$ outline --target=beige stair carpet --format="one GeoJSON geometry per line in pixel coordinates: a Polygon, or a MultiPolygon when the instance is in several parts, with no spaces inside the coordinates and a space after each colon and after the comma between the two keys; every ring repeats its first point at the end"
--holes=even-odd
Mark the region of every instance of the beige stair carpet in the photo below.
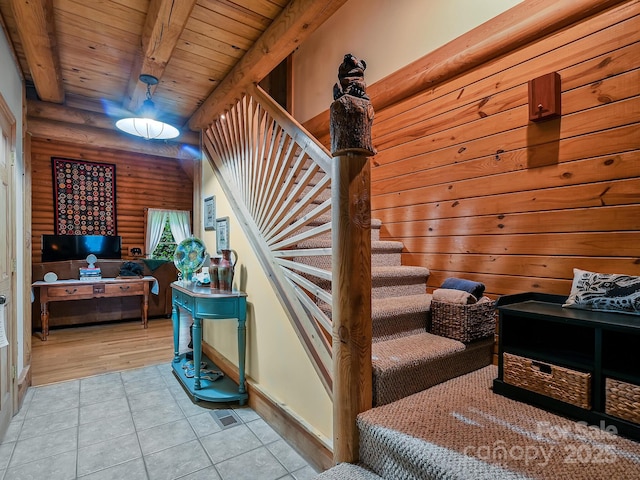
{"type": "Polygon", "coordinates": [[[373,405],[378,406],[390,403],[434,386],[455,377],[486,366],[491,362],[493,339],[489,338],[466,344],[447,338],[424,332],[419,334],[373,343],[372,348],[373,386],[373,405]]]}
{"type": "Polygon", "coordinates": [[[342,463],[322,473],[315,478],[315,480],[385,480],[379,476],[372,472],[360,466],[347,463],[342,463]]]}
{"type": "Polygon", "coordinates": [[[492,393],[492,382],[497,376],[497,367],[492,365],[451,380],[393,403],[364,412],[358,418],[360,433],[360,461],[385,479],[482,479],[491,480],[525,478],[546,479],[597,480],[640,479],[640,443],[609,433],[606,426],[588,426],[521,402],[492,393]]]}

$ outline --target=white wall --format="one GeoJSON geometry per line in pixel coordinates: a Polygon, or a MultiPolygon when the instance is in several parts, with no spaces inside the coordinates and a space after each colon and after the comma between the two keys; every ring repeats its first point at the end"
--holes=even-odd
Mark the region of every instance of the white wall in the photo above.
{"type": "MultiPolygon", "coordinates": [[[[14,174],[14,210],[12,214],[15,219],[16,233],[17,283],[16,299],[21,299],[30,294],[24,287],[23,278],[30,272],[24,272],[23,268],[25,252],[24,248],[25,229],[23,213],[23,199],[25,188],[24,181],[25,163],[24,165],[22,138],[23,134],[22,115],[23,107],[23,87],[21,78],[13,58],[4,30],[0,29],[0,93],[9,107],[16,120],[16,148],[14,174]]],[[[20,375],[24,367],[24,323],[32,321],[30,312],[24,312],[22,301],[16,301],[17,310],[17,322],[18,358],[17,371],[20,375]]]]}
{"type": "Polygon", "coordinates": [[[370,85],[394,72],[521,2],[523,0],[350,0],[344,5],[307,40],[298,48],[293,57],[294,95],[294,118],[303,123],[329,108],[333,100],[332,89],[337,80],[337,70],[345,54],[350,53],[366,61],[365,81],[370,85]]]}
{"type": "MultiPolygon", "coordinates": [[[[216,217],[230,217],[230,247],[237,251],[239,257],[234,278],[234,288],[248,292],[246,374],[259,384],[259,388],[268,395],[327,444],[331,446],[332,430],[332,403],[313,368],[279,302],[268,279],[244,234],[209,164],[205,161],[202,166],[202,202],[207,196],[215,195],[216,205],[216,217]]],[[[212,322],[204,322],[204,340],[237,366],[238,360],[236,320],[212,322]]],[[[200,237],[205,243],[211,256],[216,256],[215,232],[202,230],[200,226],[200,237]]]]}

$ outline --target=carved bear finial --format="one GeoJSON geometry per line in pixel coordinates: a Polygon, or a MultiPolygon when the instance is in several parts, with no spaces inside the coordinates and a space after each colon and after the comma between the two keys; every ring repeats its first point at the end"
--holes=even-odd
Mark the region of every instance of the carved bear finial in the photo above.
{"type": "Polygon", "coordinates": [[[335,83],[333,91],[335,101],[343,95],[350,95],[368,100],[369,98],[366,93],[366,85],[364,79],[364,71],[366,68],[366,62],[358,58],[351,54],[345,54],[343,62],[338,69],[338,74],[339,84],[335,83]]]}

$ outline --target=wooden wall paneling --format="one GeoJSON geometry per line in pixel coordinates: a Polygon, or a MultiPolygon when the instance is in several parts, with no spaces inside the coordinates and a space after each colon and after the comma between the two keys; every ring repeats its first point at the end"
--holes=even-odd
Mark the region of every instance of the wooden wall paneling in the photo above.
{"type": "MultiPolygon", "coordinates": [[[[580,65],[573,74],[589,80],[565,95],[564,115],[574,113],[595,106],[616,101],[633,96],[640,77],[638,69],[617,75],[619,68],[608,69],[607,66],[614,64],[611,60],[611,55],[605,55],[580,65]],[[598,71],[598,65],[606,65],[598,76],[592,77],[589,72],[598,71]]],[[[384,154],[374,157],[375,173],[376,180],[397,176],[403,173],[413,173],[421,169],[436,165],[445,165],[451,156],[458,162],[482,155],[484,151],[476,145],[468,145],[469,142],[460,142],[455,145],[448,146],[449,152],[444,152],[435,145],[427,151],[413,157],[412,162],[396,163],[402,155],[411,155],[411,152],[396,153],[393,149],[384,150],[384,154]],[[387,154],[391,154],[391,158],[387,159],[387,154]]],[[[514,103],[514,98],[518,97],[521,105],[527,91],[524,84],[503,93],[481,101],[477,105],[484,103],[483,115],[488,116],[501,113],[490,105],[506,106],[514,103]]],[[[453,127],[479,119],[475,106],[467,116],[465,109],[456,111],[446,117],[450,122],[448,126],[453,127]]],[[[636,47],[625,47],[622,56],[632,65],[640,65],[640,49],[636,47]]],[[[499,134],[493,131],[482,137],[485,146],[484,155],[496,151],[496,144],[503,147],[498,139],[490,136],[499,134]]],[[[441,118],[427,129],[423,128],[423,143],[436,138],[439,132],[436,123],[443,123],[441,118]]],[[[511,127],[530,126],[525,122],[519,122],[511,127]]],[[[501,117],[495,120],[501,122],[509,119],[501,117]]],[[[381,147],[378,142],[377,148],[381,147]]],[[[460,140],[459,134],[456,138],[460,140]]]]}
{"type": "MultiPolygon", "coordinates": [[[[627,114],[639,111],[640,100],[634,96],[640,75],[638,70],[601,82],[611,86],[603,91],[619,90],[622,100],[615,101],[613,95],[591,95],[595,87],[590,86],[574,90],[564,95],[563,100],[564,114],[562,118],[539,125],[526,123],[528,109],[525,105],[489,116],[492,121],[478,120],[434,133],[427,133],[421,138],[400,146],[381,151],[374,159],[373,183],[372,188],[379,188],[378,170],[386,170],[389,179],[389,170],[401,172],[404,167],[398,162],[410,159],[412,178],[418,169],[424,170],[429,167],[447,165],[450,158],[442,154],[441,150],[455,147],[457,152],[466,155],[461,158],[456,158],[457,162],[478,156],[508,152],[518,147],[534,147],[538,145],[633,123],[634,117],[627,114]],[[585,106],[584,96],[596,97],[590,105],[585,106]],[[588,110],[598,107],[602,109],[597,116],[588,110]],[[468,145],[481,138],[484,151],[478,144],[468,145]],[[549,125],[557,126],[557,130],[550,130],[549,125]],[[424,155],[432,153],[436,154],[424,159],[424,155]]],[[[397,179],[393,178],[392,183],[397,186],[397,179]]],[[[382,191],[389,191],[383,186],[382,191]]]]}
{"type": "MultiPolygon", "coordinates": [[[[609,256],[638,258],[638,241],[640,237],[638,232],[572,232],[562,233],[517,234],[489,236],[480,235],[470,236],[460,235],[441,237],[414,237],[403,240],[407,251],[427,253],[493,254],[502,255],[538,255],[552,258],[556,256],[591,256],[604,257],[609,256]]],[[[640,264],[635,268],[640,269],[640,264]]]]}
{"type": "MultiPolygon", "coordinates": [[[[548,293],[562,295],[568,295],[571,287],[572,280],[540,278],[531,276],[519,275],[514,275],[510,276],[504,275],[494,275],[483,272],[480,274],[467,274],[464,278],[484,283],[486,286],[485,294],[493,298],[501,295],[514,294],[524,292],[531,292],[548,293]]],[[[434,285],[441,285],[444,280],[452,275],[448,272],[440,272],[436,271],[431,273],[432,280],[434,285]]]]}
{"type": "MultiPolygon", "coordinates": [[[[617,154],[613,154],[591,159],[577,160],[567,164],[552,165],[537,169],[522,169],[498,175],[472,178],[422,187],[416,185],[412,190],[405,190],[389,194],[381,194],[376,197],[375,208],[401,207],[429,201],[445,201],[476,197],[488,197],[499,194],[559,186],[635,177],[639,168],[640,151],[634,151],[617,154]]],[[[490,201],[490,198],[480,198],[482,202],[490,201]]]]}
{"type": "MultiPolygon", "coordinates": [[[[467,108],[474,119],[491,114],[491,104],[501,108],[501,112],[510,103],[503,99],[496,101],[513,88],[526,88],[526,83],[537,74],[555,70],[561,71],[563,91],[588,84],[597,79],[623,72],[631,64],[626,60],[616,61],[616,57],[623,55],[626,51],[634,52],[637,60],[638,50],[632,46],[640,37],[640,18],[634,17],[606,29],[597,31],[586,38],[577,38],[573,30],[568,30],[554,37],[553,50],[546,46],[549,40],[536,43],[518,52],[481,67],[464,76],[430,90],[407,102],[402,102],[376,114],[373,131],[377,141],[376,148],[385,148],[385,136],[390,134],[397,141],[405,141],[414,137],[410,129],[416,129],[415,135],[420,136],[420,124],[427,124],[431,130],[435,127],[432,118],[457,108],[467,108]],[[584,66],[579,65],[585,62],[590,62],[584,66]],[[597,59],[596,63],[589,60],[597,59]],[[404,126],[399,130],[398,125],[404,126]]],[[[518,105],[526,104],[527,98],[525,89],[525,95],[520,94],[518,105]]],[[[596,28],[602,27],[603,19],[599,17],[596,28]]]]}
{"type": "Polygon", "coordinates": [[[483,235],[543,233],[558,233],[578,231],[640,231],[640,203],[632,205],[595,207],[549,211],[535,211],[519,213],[464,217],[397,223],[387,225],[386,230],[391,236],[400,240],[406,237],[416,237],[423,236],[427,231],[430,236],[454,234],[458,232],[463,232],[468,235],[483,235]]]}
{"type": "Polygon", "coordinates": [[[372,216],[382,220],[382,237],[400,240],[405,246],[402,256],[404,264],[430,267],[429,289],[436,288],[450,275],[484,282],[490,295],[531,291],[568,294],[573,276],[573,268],[640,275],[640,45],[640,2],[632,1],[557,32],[377,112],[373,142],[380,151],[372,160],[372,216]],[[549,71],[561,72],[563,117],[539,125],[528,122],[526,81],[549,71]]]}
{"type": "Polygon", "coordinates": [[[491,201],[477,201],[473,198],[451,200],[442,202],[438,201],[425,203],[417,203],[407,207],[378,210],[376,216],[383,221],[382,232],[388,232],[388,225],[397,222],[408,222],[428,219],[466,217],[473,215],[489,215],[497,212],[501,215],[517,212],[523,212],[537,210],[551,210],[565,208],[576,208],[593,206],[634,204],[640,202],[640,178],[633,178],[613,181],[591,183],[532,190],[494,195],[490,197],[491,201]]]}
{"type": "MultiPolygon", "coordinates": [[[[606,126],[606,122],[625,123],[618,120],[625,114],[631,114],[640,104],[636,98],[628,103],[613,104],[611,108],[601,110],[602,116],[592,121],[593,114],[580,115],[573,119],[566,119],[560,127],[560,138],[574,137],[576,141],[566,142],[562,141],[556,142],[551,141],[541,145],[528,146],[527,142],[537,134],[536,127],[523,127],[500,136],[478,141],[485,149],[482,153],[487,157],[471,162],[453,162],[457,168],[453,169],[445,164],[439,169],[396,178],[394,182],[384,181],[389,185],[389,189],[381,188],[376,181],[371,191],[380,196],[374,205],[375,209],[390,206],[386,201],[390,196],[392,206],[405,204],[394,193],[424,185],[418,182],[418,176],[425,182],[428,178],[430,186],[435,179],[440,183],[460,181],[476,177],[502,174],[512,171],[525,169],[540,158],[547,163],[555,162],[557,166],[576,160],[576,154],[570,149],[582,140],[589,138],[583,130],[590,130],[592,124],[594,131],[617,127],[617,124],[606,126]],[[448,176],[441,177],[443,170],[447,170],[448,176]],[[492,141],[496,142],[493,149],[490,148],[492,141]]],[[[627,147],[617,147],[617,139],[614,144],[598,149],[604,153],[622,151],[627,147]]],[[[627,145],[634,142],[632,129],[627,145]]],[[[478,149],[477,144],[468,147],[478,149]]],[[[594,155],[590,152],[587,156],[594,155]]]]}
{"type": "MultiPolygon", "coordinates": [[[[604,186],[593,187],[586,185],[581,189],[575,189],[570,192],[581,191],[581,197],[563,197],[564,191],[555,189],[567,186],[578,186],[582,183],[587,183],[630,179],[636,176],[640,167],[638,163],[638,151],[620,152],[590,159],[578,160],[547,167],[542,171],[521,170],[512,169],[500,175],[489,176],[467,177],[458,180],[456,187],[447,182],[418,188],[418,195],[411,190],[402,191],[395,195],[380,196],[389,201],[385,209],[376,210],[376,216],[386,223],[415,221],[417,220],[491,214],[493,212],[501,214],[522,211],[534,211],[553,208],[552,200],[556,199],[555,208],[580,207],[576,202],[584,198],[593,206],[597,202],[605,203],[614,194],[608,190],[613,186],[618,192],[620,187],[608,184],[604,186]],[[584,192],[592,192],[586,198],[584,192]]],[[[630,201],[638,202],[638,194],[633,195],[631,190],[626,190],[630,201]]]]}
{"type": "Polygon", "coordinates": [[[593,271],[605,271],[618,272],[627,271],[640,261],[638,257],[598,257],[576,256],[555,256],[551,259],[543,256],[527,255],[498,255],[455,253],[432,253],[428,254],[408,253],[403,255],[403,262],[410,264],[427,264],[432,272],[443,272],[460,277],[479,272],[498,275],[519,276],[524,272],[533,277],[571,280],[573,275],[572,268],[578,268],[593,271]]]}
{"type": "Polygon", "coordinates": [[[125,152],[106,150],[80,145],[63,144],[34,139],[32,143],[33,184],[32,193],[33,206],[32,225],[32,262],[40,262],[41,235],[54,233],[54,217],[51,157],[58,157],[116,164],[116,202],[118,235],[122,236],[123,257],[127,257],[131,247],[144,247],[144,207],[192,210],[192,197],[193,185],[187,174],[182,168],[179,160],[125,152]]]}
{"type": "Polygon", "coordinates": [[[610,232],[547,234],[485,236],[415,237],[403,240],[408,251],[417,252],[411,257],[403,255],[405,261],[414,260],[416,265],[425,265],[429,267],[431,272],[428,282],[428,288],[437,288],[447,276],[460,276],[485,283],[488,292],[498,295],[528,291],[535,285],[537,290],[560,294],[568,294],[571,284],[572,268],[605,267],[594,270],[615,273],[640,274],[640,255],[638,255],[638,231],[631,232],[610,232]],[[447,255],[484,255],[492,264],[499,260],[491,260],[495,257],[503,257],[505,262],[514,255],[525,256],[537,256],[542,264],[553,262],[559,257],[566,257],[571,260],[557,266],[566,270],[556,277],[534,276],[535,268],[531,273],[526,269],[514,272],[504,268],[494,274],[484,265],[477,265],[477,270],[464,272],[461,276],[459,271],[450,269],[439,270],[430,266],[431,255],[447,255]],[[618,259],[610,265],[606,262],[608,257],[618,259]],[[599,260],[584,260],[594,256],[599,260]],[[614,270],[617,265],[621,270],[614,270]]]}
{"type": "MultiPolygon", "coordinates": [[[[376,111],[442,83],[446,83],[456,76],[465,75],[474,69],[493,62],[499,58],[540,42],[556,35],[567,27],[579,29],[584,22],[589,20],[589,16],[596,17],[604,10],[608,8],[607,15],[613,16],[634,2],[629,2],[621,7],[615,7],[620,1],[597,1],[547,2],[543,0],[524,2],[512,8],[495,18],[447,44],[403,69],[388,76],[385,82],[378,82],[369,88],[369,94],[375,99],[374,104],[376,111]]],[[[596,26],[591,26],[589,32],[596,30],[596,26]]]]}
{"type": "MultiPolygon", "coordinates": [[[[419,105],[425,101],[423,97],[438,96],[458,90],[459,96],[464,93],[463,87],[471,85],[474,81],[487,76],[489,72],[508,72],[496,82],[495,87],[509,80],[508,68],[518,63],[530,60],[545,52],[544,47],[549,50],[602,29],[637,14],[638,8],[636,1],[599,3],[598,10],[620,3],[619,7],[611,8],[604,15],[594,11],[585,4],[581,7],[574,4],[581,12],[582,21],[573,14],[573,21],[577,23],[569,28],[563,28],[572,22],[556,8],[557,3],[544,5],[545,2],[522,4],[512,9],[490,22],[456,39],[404,68],[373,84],[368,89],[377,114],[374,126],[385,118],[385,111],[389,110],[389,116],[393,116],[404,108],[402,104],[405,98],[415,98],[415,105],[419,105]],[[500,36],[501,26],[520,38],[527,37],[530,43],[514,42],[514,37],[505,45],[500,36]],[[532,17],[522,12],[530,9],[540,23],[532,32],[529,24],[532,17]],[[485,62],[470,63],[471,57],[478,58],[478,48],[484,50],[485,62]],[[465,82],[462,78],[471,80],[465,82]],[[544,39],[545,46],[541,46],[544,39]]],[[[307,121],[304,126],[325,145],[330,144],[328,110],[307,121]]]]}
{"type": "MultiPolygon", "coordinates": [[[[456,179],[449,177],[451,170],[448,165],[466,163],[468,169],[473,169],[471,161],[476,161],[480,172],[490,170],[496,173],[504,172],[519,168],[530,159],[535,165],[539,157],[546,157],[549,147],[555,152],[558,163],[575,160],[591,155],[599,155],[637,149],[640,145],[640,141],[636,133],[638,127],[632,124],[620,127],[612,124],[605,128],[587,135],[573,135],[555,142],[532,146],[524,144],[529,126],[523,126],[518,129],[475,139],[459,145],[445,146],[438,150],[421,153],[407,161],[395,163],[391,166],[376,168],[376,181],[374,187],[376,192],[384,191],[384,187],[388,182],[393,186],[398,179],[388,180],[393,177],[420,175],[427,171],[426,177],[439,176],[442,171],[447,171],[446,178],[451,181],[456,179]]],[[[618,122],[614,117],[608,121],[618,122]]]]}

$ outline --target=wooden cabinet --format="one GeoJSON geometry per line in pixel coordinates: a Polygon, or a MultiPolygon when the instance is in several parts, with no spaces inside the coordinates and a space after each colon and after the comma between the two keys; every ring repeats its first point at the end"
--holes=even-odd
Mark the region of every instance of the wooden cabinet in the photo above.
{"type": "Polygon", "coordinates": [[[640,440],[640,424],[630,420],[640,408],[640,396],[632,397],[640,394],[640,317],[633,315],[562,308],[566,296],[527,293],[500,297],[496,304],[499,311],[498,377],[494,382],[494,392],[568,416],[640,440]],[[563,400],[562,392],[558,395],[553,394],[554,384],[552,370],[555,366],[572,373],[587,391],[588,405],[563,400]],[[540,389],[525,387],[526,382],[510,380],[511,358],[529,359],[532,368],[539,369],[540,376],[548,375],[547,381],[543,382],[540,389]],[[618,412],[612,415],[612,403],[617,401],[607,387],[611,388],[612,380],[636,391],[629,399],[628,414],[618,412]]]}
{"type": "MultiPolygon", "coordinates": [[[[54,327],[89,324],[140,318],[140,301],[134,294],[122,296],[110,296],[106,298],[92,298],[70,302],[54,302],[49,305],[49,327],[54,327]]],[[[150,319],[159,317],[170,318],[171,310],[171,294],[170,283],[177,279],[178,272],[173,262],[164,262],[155,260],[141,259],[134,262],[142,267],[144,276],[153,276],[158,282],[158,293],[149,296],[148,316],[150,319]]],[[[32,282],[43,280],[46,273],[51,272],[55,273],[59,280],[79,280],[79,269],[87,266],[86,260],[70,260],[56,262],[34,263],[32,267],[32,282]]],[[[101,268],[102,278],[108,278],[118,277],[124,260],[110,259],[99,259],[96,266],[101,268]]],[[[42,327],[40,305],[40,289],[34,289],[34,298],[32,312],[32,332],[40,331],[42,327]]],[[[57,292],[61,296],[65,296],[67,290],[63,289],[57,292]]],[[[115,287],[117,292],[121,287],[115,287]]],[[[110,294],[113,290],[109,287],[110,294]]]]}

